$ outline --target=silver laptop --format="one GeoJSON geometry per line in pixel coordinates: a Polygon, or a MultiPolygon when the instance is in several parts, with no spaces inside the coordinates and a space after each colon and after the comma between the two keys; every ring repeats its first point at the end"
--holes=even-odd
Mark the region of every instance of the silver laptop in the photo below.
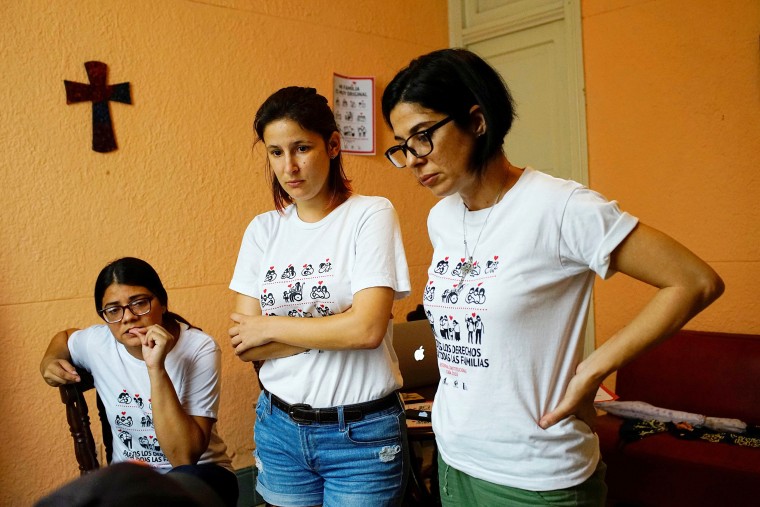
{"type": "Polygon", "coordinates": [[[435,341],[431,327],[427,319],[393,324],[393,344],[399,363],[399,367],[404,381],[403,390],[426,386],[437,386],[440,377],[438,368],[435,341]]]}

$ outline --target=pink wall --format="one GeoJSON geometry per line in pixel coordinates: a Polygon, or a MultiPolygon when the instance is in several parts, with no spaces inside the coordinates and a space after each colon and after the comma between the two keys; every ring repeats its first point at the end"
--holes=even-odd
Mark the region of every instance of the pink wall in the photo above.
{"type": "MultiPolygon", "coordinates": [[[[760,3],[755,0],[712,1],[708,0],[587,0],[582,3],[590,183],[593,188],[619,201],[623,208],[679,240],[712,265],[724,279],[727,288],[722,298],[686,326],[691,329],[749,333],[760,333],[760,177],[760,54],[758,43],[760,20],[760,3]]],[[[601,341],[625,324],[652,294],[651,288],[621,276],[596,285],[596,338],[601,341]]]]}

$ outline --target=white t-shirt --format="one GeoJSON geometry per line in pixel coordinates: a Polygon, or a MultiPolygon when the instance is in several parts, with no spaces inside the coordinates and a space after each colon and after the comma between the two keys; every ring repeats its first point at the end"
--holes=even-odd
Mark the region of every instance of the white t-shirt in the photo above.
{"type": "Polygon", "coordinates": [[[582,357],[584,328],[595,272],[605,279],[613,274],[609,269],[610,254],[636,226],[637,219],[619,210],[617,204],[574,182],[558,179],[527,168],[516,184],[495,207],[467,213],[458,194],[441,200],[430,212],[428,226],[434,253],[424,297],[427,314],[435,329],[441,378],[433,409],[433,425],[440,454],[447,464],[472,476],[498,484],[534,491],[561,489],[581,484],[593,473],[599,459],[598,439],[586,424],[571,416],[545,431],[538,426],[539,418],[557,406],[582,357]],[[463,240],[463,214],[465,218],[468,245],[476,266],[460,286],[461,266],[466,261],[463,240]]]}
{"type": "MultiPolygon", "coordinates": [[[[91,372],[97,392],[104,404],[113,436],[113,463],[134,460],[141,461],[162,472],[170,470],[172,466],[161,449],[153,427],[150,381],[145,362],[134,357],[114,338],[107,325],[101,324],[74,332],[67,341],[73,364],[91,372]]],[[[180,323],[180,336],[175,346],[166,356],[165,368],[185,412],[192,416],[200,416],[216,419],[219,405],[221,351],[212,338],[198,329],[189,329],[187,325],[180,323]]],[[[231,462],[226,453],[226,447],[217,432],[214,423],[208,448],[197,463],[215,463],[231,470],[231,462]]]]}
{"type": "MultiPolygon", "coordinates": [[[[352,304],[354,294],[363,289],[374,287],[391,287],[397,299],[407,296],[410,290],[409,275],[397,216],[390,202],[382,197],[354,195],[317,223],[306,223],[299,218],[294,205],[288,206],[282,215],[274,211],[257,216],[249,225],[244,235],[230,288],[239,293],[258,299],[264,315],[303,318],[318,318],[345,312],[352,304]]],[[[392,342],[392,322],[389,318],[386,334],[380,346],[372,350],[310,350],[290,357],[266,360],[260,371],[260,379],[265,388],[290,404],[303,403],[320,408],[371,401],[385,396],[403,384],[392,342]]]]}

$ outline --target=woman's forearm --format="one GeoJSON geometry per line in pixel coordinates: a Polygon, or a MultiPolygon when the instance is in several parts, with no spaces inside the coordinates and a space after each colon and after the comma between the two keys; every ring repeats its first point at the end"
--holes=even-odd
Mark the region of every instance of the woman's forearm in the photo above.
{"type": "Polygon", "coordinates": [[[657,288],[655,295],[631,321],[617,332],[578,365],[575,376],[571,379],[560,403],[555,409],[541,417],[539,424],[542,428],[547,428],[572,414],[585,421],[592,427],[595,416],[592,403],[598,386],[607,376],[625,365],[648,349],[668,338],[719,296],[723,290],[723,282],[714,270],[682,245],[666,235],[640,223],[612,255],[610,268],[657,288]]]}
{"type": "Polygon", "coordinates": [[[709,304],[714,298],[710,297],[706,299],[697,292],[674,287],[666,287],[659,290],[647,304],[627,325],[611,336],[582,363],[581,370],[599,382],[625,365],[651,347],[655,346],[674,334],[695,315],[709,304]]]}
{"type": "Polygon", "coordinates": [[[256,361],[263,361],[269,359],[274,359],[292,356],[299,354],[307,350],[307,348],[283,344],[276,342],[272,342],[261,346],[251,348],[246,350],[239,355],[240,359],[247,362],[256,361]]]}
{"type": "Polygon", "coordinates": [[[173,467],[188,464],[196,464],[203,453],[207,449],[210,435],[210,427],[213,421],[209,419],[210,423],[206,432],[197,421],[204,418],[195,418],[186,413],[181,405],[172,382],[165,370],[149,370],[151,386],[151,398],[153,423],[161,449],[173,467]]]}
{"type": "Polygon", "coordinates": [[[646,350],[668,338],[721,295],[724,289],[723,281],[713,269],[682,245],[659,231],[640,224],[613,255],[612,268],[658,288],[654,296],[630,322],[612,336],[583,363],[583,369],[590,368],[589,374],[604,377],[626,364],[646,350]]]}
{"type": "Polygon", "coordinates": [[[40,372],[46,382],[50,385],[56,387],[66,383],[79,382],[80,378],[75,368],[71,363],[71,357],[68,345],[68,340],[70,336],[76,329],[72,328],[59,332],[52,338],[40,363],[40,372]]]}
{"type": "Polygon", "coordinates": [[[239,355],[249,349],[274,342],[306,349],[340,350],[353,349],[373,349],[379,346],[385,336],[391,316],[394,293],[393,289],[386,287],[373,287],[355,293],[352,308],[342,313],[319,318],[299,318],[276,316],[260,316],[233,314],[235,325],[230,330],[233,345],[239,355]]]}

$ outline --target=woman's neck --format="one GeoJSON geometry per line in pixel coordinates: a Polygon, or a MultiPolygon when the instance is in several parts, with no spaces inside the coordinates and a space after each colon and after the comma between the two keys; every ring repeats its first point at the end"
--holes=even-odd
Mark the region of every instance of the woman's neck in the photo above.
{"type": "Polygon", "coordinates": [[[466,207],[471,211],[475,211],[488,208],[498,203],[515,184],[523,170],[512,165],[505,156],[500,155],[489,162],[482,176],[473,178],[472,184],[458,192],[466,207]]]}
{"type": "Polygon", "coordinates": [[[336,208],[346,200],[339,200],[328,199],[317,202],[313,200],[302,202],[295,201],[296,211],[300,220],[307,223],[314,223],[318,222],[327,216],[336,208]]]}

